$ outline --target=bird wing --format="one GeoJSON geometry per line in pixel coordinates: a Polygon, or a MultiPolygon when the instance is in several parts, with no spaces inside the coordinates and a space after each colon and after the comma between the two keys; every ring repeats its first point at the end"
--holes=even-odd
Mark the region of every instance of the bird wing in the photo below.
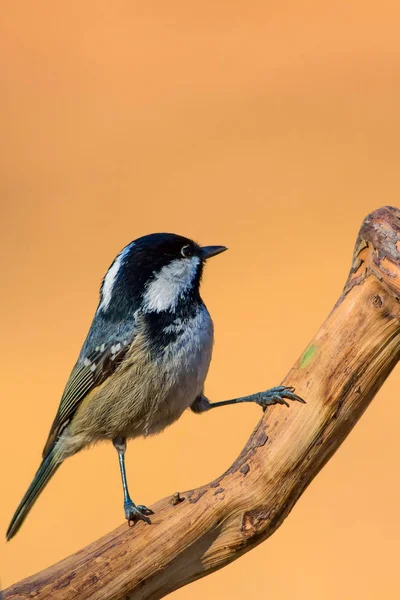
{"type": "MultiPolygon", "coordinates": [[[[47,456],[56,441],[70,421],[84,397],[94,388],[103,382],[116,370],[123,360],[131,344],[133,337],[126,339],[126,331],[124,336],[118,335],[113,337],[112,341],[95,346],[94,350],[89,350],[82,353],[72,371],[62,396],[59,407],[43,451],[43,458],[47,456]]],[[[85,350],[86,343],[82,349],[85,350]]]]}

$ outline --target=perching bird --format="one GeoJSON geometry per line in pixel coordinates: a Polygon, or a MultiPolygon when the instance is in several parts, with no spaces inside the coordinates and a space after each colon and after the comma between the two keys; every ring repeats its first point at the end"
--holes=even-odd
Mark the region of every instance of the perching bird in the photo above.
{"type": "Polygon", "coordinates": [[[210,363],[213,343],[213,322],[198,292],[205,260],[226,250],[224,246],[201,247],[192,240],[175,234],[160,233],[144,236],[129,244],[117,256],[102,281],[99,304],[85,342],[67,383],[44,449],[42,463],[12,519],[7,532],[7,539],[12,538],[19,529],[39,494],[64,460],[89,445],[101,440],[111,440],[118,453],[124,496],[125,516],[129,523],[139,520],[149,522],[150,509],[133,503],[128,492],[124,459],[126,440],[159,432],[179,418],[187,407],[198,413],[214,407],[241,402],[257,402],[265,409],[269,404],[288,404],[285,399],[302,401],[291,388],[280,386],[259,394],[211,404],[204,395],[204,383],[210,363]]]}

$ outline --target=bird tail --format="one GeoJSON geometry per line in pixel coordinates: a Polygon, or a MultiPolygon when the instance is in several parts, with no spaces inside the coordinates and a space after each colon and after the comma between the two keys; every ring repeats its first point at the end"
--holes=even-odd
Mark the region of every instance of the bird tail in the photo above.
{"type": "Polygon", "coordinates": [[[7,531],[6,536],[7,540],[9,540],[17,533],[33,505],[39,495],[62,462],[61,453],[55,444],[48,454],[43,460],[36,473],[33,480],[21,501],[13,516],[7,531]]]}

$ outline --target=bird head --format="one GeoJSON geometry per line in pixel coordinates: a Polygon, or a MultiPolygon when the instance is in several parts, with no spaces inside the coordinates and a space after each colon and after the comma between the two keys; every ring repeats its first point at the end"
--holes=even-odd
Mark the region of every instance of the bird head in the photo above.
{"type": "Polygon", "coordinates": [[[228,249],[223,246],[201,246],[189,238],[170,233],[156,233],[141,237],[127,245],[116,257],[103,280],[98,311],[111,316],[114,311],[126,310],[129,306],[139,308],[146,313],[174,312],[179,303],[200,301],[199,289],[202,272],[205,261],[228,249]]]}

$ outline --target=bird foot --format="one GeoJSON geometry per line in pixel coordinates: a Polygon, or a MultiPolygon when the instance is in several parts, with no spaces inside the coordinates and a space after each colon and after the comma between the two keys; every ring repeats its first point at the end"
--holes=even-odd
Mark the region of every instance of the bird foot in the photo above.
{"type": "Polygon", "coordinates": [[[128,522],[128,526],[133,526],[136,522],[141,520],[151,525],[151,522],[147,515],[155,514],[152,510],[143,505],[135,505],[132,500],[124,502],[124,506],[125,516],[128,522]]]}
{"type": "Polygon", "coordinates": [[[255,395],[254,401],[261,406],[265,413],[266,408],[275,404],[287,405],[285,406],[289,407],[287,400],[296,401],[305,404],[306,402],[300,397],[294,393],[294,387],[282,386],[277,386],[264,391],[259,393],[255,395]]]}

